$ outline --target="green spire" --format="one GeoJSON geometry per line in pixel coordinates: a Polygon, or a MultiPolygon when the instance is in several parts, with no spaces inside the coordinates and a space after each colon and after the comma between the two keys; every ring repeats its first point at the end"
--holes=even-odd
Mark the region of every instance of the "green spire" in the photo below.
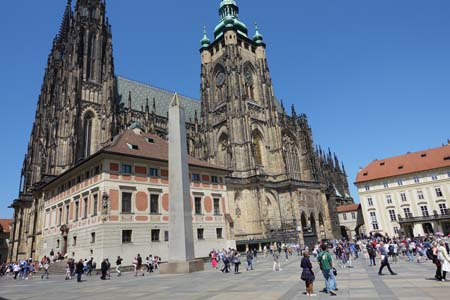
{"type": "Polygon", "coordinates": [[[257,23],[255,23],[255,34],[253,38],[253,41],[258,44],[263,44],[263,36],[259,31],[259,29],[257,23]]]}
{"type": "Polygon", "coordinates": [[[201,49],[202,49],[206,48],[210,46],[211,42],[207,36],[206,26],[204,26],[204,34],[202,39],[201,40],[201,49]]]}
{"type": "Polygon", "coordinates": [[[221,19],[220,23],[216,27],[214,31],[214,35],[215,39],[216,39],[223,35],[224,31],[231,28],[236,30],[240,34],[248,38],[248,30],[245,24],[239,20],[239,8],[237,4],[236,0],[222,0],[220,4],[219,13],[221,19]]]}

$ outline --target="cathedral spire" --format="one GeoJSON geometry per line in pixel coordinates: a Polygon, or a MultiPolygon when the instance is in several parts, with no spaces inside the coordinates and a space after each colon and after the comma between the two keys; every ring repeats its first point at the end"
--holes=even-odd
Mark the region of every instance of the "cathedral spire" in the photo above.
{"type": "Polygon", "coordinates": [[[67,0],[66,8],[64,14],[63,19],[61,23],[60,28],[58,35],[58,42],[66,42],[69,34],[71,24],[72,12],[72,0],[67,0]]]}

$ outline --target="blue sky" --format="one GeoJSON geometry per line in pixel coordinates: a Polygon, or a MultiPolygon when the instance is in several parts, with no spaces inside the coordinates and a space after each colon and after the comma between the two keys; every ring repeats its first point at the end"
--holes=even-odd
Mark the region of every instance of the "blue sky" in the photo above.
{"type": "MultiPolygon", "coordinates": [[[[347,168],[350,184],[354,181],[358,168],[377,158],[381,158],[442,145],[450,137],[448,116],[450,111],[450,0],[382,0],[372,1],[350,0],[286,0],[270,1],[238,0],[241,18],[253,32],[253,23],[257,22],[267,44],[268,60],[277,97],[284,100],[286,107],[295,104],[297,112],[305,112],[308,116],[316,144],[332,148],[344,162],[347,168]]],[[[107,0],[109,18],[112,25],[116,74],[199,98],[199,79],[200,69],[199,48],[203,25],[207,26],[210,38],[217,22],[219,0],[201,0],[189,1],[107,0]]],[[[58,30],[66,0],[16,1],[2,1],[0,12],[0,82],[2,101],[0,123],[2,142],[0,153],[2,168],[0,175],[0,217],[11,217],[11,211],[6,208],[17,195],[21,165],[27,146],[51,41],[58,30]]],[[[354,187],[351,194],[357,198],[354,187]]]]}

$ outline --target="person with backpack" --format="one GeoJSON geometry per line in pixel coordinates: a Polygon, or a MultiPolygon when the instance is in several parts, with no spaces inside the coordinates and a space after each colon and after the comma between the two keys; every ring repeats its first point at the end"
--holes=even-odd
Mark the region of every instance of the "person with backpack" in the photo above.
{"type": "Polygon", "coordinates": [[[441,263],[439,259],[438,258],[438,247],[436,242],[434,242],[431,244],[431,248],[429,248],[426,252],[427,257],[435,264],[436,268],[435,279],[439,281],[443,280],[442,279],[442,272],[441,263]]]}
{"type": "Polygon", "coordinates": [[[369,242],[367,245],[367,252],[369,256],[369,266],[376,266],[376,262],[375,260],[376,256],[376,252],[374,247],[373,244],[369,242]]]}
{"type": "Polygon", "coordinates": [[[304,251],[302,260],[301,261],[301,265],[302,271],[301,278],[304,282],[305,280],[306,290],[306,295],[309,296],[316,296],[313,291],[313,283],[315,280],[315,275],[312,269],[312,265],[310,260],[309,257],[309,253],[306,251],[304,251]]]}
{"type": "Polygon", "coordinates": [[[322,244],[321,247],[322,252],[319,254],[318,259],[319,264],[320,268],[322,271],[325,281],[325,288],[323,291],[332,296],[336,296],[337,294],[333,291],[337,291],[336,281],[334,273],[334,266],[332,258],[330,254],[327,250],[327,246],[324,244],[322,244]]]}

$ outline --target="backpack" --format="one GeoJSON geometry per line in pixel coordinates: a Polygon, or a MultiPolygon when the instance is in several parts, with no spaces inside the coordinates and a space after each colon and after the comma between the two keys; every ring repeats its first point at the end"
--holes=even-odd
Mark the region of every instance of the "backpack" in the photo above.
{"type": "Polygon", "coordinates": [[[367,250],[369,255],[373,255],[374,253],[374,249],[372,245],[370,243],[367,247],[367,250]]]}
{"type": "Polygon", "coordinates": [[[389,255],[393,255],[394,253],[394,246],[392,245],[390,245],[388,249],[388,253],[389,255]]]}
{"type": "Polygon", "coordinates": [[[436,257],[433,253],[432,249],[430,248],[426,251],[426,255],[428,258],[429,259],[433,261],[437,258],[436,257]]]}

